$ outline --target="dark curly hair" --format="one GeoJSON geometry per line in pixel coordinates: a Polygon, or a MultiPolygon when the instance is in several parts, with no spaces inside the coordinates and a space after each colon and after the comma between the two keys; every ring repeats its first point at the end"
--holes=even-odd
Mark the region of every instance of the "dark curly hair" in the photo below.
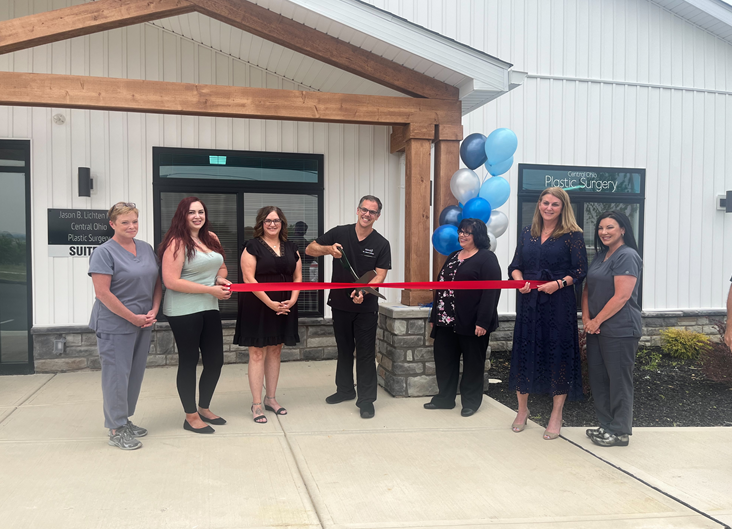
{"type": "Polygon", "coordinates": [[[283,242],[287,241],[288,231],[287,229],[288,225],[286,217],[280,208],[275,206],[264,206],[258,210],[255,223],[253,230],[253,234],[254,238],[259,238],[263,236],[264,232],[263,224],[268,215],[273,211],[277,213],[281,221],[281,229],[279,233],[279,239],[283,242]]]}
{"type": "Polygon", "coordinates": [[[473,240],[476,247],[480,249],[490,249],[490,240],[488,236],[486,224],[479,219],[473,218],[468,218],[461,221],[458,226],[458,231],[469,231],[473,236],[473,240]]]}

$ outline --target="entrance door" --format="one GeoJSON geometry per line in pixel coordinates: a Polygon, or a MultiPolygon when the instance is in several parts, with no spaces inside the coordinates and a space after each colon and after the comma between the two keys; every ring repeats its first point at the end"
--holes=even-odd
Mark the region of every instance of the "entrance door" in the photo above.
{"type": "Polygon", "coordinates": [[[30,141],[0,140],[0,224],[0,374],[24,374],[33,373],[33,357],[30,330],[32,323],[31,294],[30,225],[30,141]]]}

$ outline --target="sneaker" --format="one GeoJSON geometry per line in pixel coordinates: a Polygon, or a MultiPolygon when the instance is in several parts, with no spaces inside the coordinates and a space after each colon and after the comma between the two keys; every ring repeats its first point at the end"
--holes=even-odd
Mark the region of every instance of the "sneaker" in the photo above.
{"type": "Polygon", "coordinates": [[[135,450],[142,447],[142,443],[134,437],[126,425],[116,429],[116,433],[112,433],[111,429],[108,444],[111,446],[116,446],[121,449],[126,450],[135,450]]]}
{"type": "Polygon", "coordinates": [[[619,435],[613,434],[605,430],[601,436],[594,436],[590,437],[593,443],[599,446],[609,447],[616,446],[628,446],[629,442],[629,436],[626,434],[621,434],[619,435]]]}
{"type": "Polygon", "coordinates": [[[592,439],[594,437],[599,437],[603,436],[606,431],[602,427],[598,427],[600,428],[588,429],[586,430],[586,434],[588,438],[592,439]]]}
{"type": "Polygon", "coordinates": [[[142,427],[135,425],[128,419],[127,421],[126,428],[129,430],[133,437],[137,438],[146,436],[148,434],[148,430],[142,427]]]}

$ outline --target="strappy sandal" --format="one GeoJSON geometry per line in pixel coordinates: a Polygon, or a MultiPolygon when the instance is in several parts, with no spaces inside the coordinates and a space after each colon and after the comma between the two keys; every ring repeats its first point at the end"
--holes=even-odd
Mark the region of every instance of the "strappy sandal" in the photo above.
{"type": "MultiPolygon", "coordinates": [[[[282,406],[278,409],[276,410],[272,407],[270,406],[265,403],[264,408],[265,406],[265,410],[274,412],[277,415],[287,415],[287,410],[283,407],[282,406]]],[[[276,399],[274,398],[276,397],[271,397],[265,396],[264,400],[266,401],[267,399],[272,400],[276,399]]]]}
{"type": "MultiPolygon", "coordinates": [[[[261,415],[255,416],[253,417],[253,421],[258,424],[264,424],[268,422],[267,417],[263,414],[261,415]]],[[[261,403],[253,403],[250,409],[253,414],[253,408],[255,405],[259,406],[263,403],[259,402],[261,403]]]]}

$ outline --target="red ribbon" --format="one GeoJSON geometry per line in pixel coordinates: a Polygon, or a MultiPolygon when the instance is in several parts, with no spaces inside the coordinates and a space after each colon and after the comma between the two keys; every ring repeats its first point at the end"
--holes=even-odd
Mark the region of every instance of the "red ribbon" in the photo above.
{"type": "Polygon", "coordinates": [[[496,289],[520,289],[528,282],[533,290],[548,282],[537,280],[494,280],[490,281],[412,282],[403,282],[372,284],[344,283],[316,282],[304,282],[300,283],[286,282],[260,283],[243,283],[230,285],[232,292],[290,291],[294,290],[303,291],[312,291],[334,289],[355,289],[359,287],[368,286],[378,288],[395,288],[421,290],[473,290],[496,289]]]}

